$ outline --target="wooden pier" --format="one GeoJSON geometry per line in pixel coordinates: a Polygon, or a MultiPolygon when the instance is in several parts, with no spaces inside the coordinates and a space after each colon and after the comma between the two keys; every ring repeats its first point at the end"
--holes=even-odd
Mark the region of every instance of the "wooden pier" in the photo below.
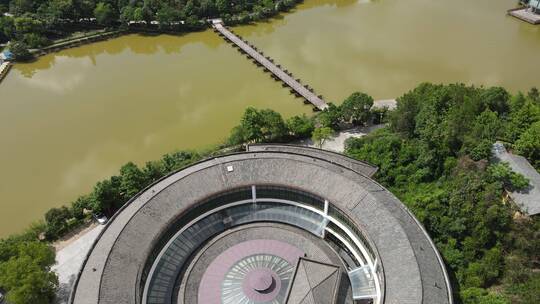
{"type": "Polygon", "coordinates": [[[52,52],[57,52],[66,49],[84,45],[86,44],[118,37],[128,32],[124,30],[117,30],[119,31],[102,32],[90,35],[77,38],[64,40],[42,48],[38,49],[31,50],[31,53],[36,56],[40,56],[45,55],[52,52]]]}
{"type": "Polygon", "coordinates": [[[6,61],[5,61],[0,64],[0,81],[2,81],[7,74],[11,66],[10,62],[6,61]]]}
{"type": "Polygon", "coordinates": [[[275,79],[283,82],[284,86],[288,86],[295,95],[299,97],[303,97],[306,101],[314,106],[316,110],[325,110],[328,106],[321,96],[315,94],[311,87],[302,85],[299,79],[295,79],[291,73],[275,63],[271,58],[265,57],[263,53],[233,33],[225,27],[222,21],[218,19],[210,20],[214,29],[217,32],[241,51],[253,59],[257,65],[264,67],[266,71],[270,72],[275,79]]]}
{"type": "Polygon", "coordinates": [[[511,9],[507,11],[508,15],[512,16],[519,19],[534,25],[536,25],[540,24],[540,14],[535,13],[529,8],[525,7],[521,7],[519,8],[511,9]]]}

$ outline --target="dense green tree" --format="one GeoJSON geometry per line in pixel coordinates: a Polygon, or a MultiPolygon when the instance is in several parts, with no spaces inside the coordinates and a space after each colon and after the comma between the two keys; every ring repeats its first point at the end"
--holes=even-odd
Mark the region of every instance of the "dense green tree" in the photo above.
{"type": "Polygon", "coordinates": [[[518,190],[526,188],[529,186],[529,181],[524,177],[520,174],[513,172],[508,163],[499,163],[497,164],[493,164],[488,167],[488,172],[491,178],[495,181],[501,183],[503,187],[512,190],[518,190]]]}
{"type": "Polygon", "coordinates": [[[163,164],[159,161],[149,161],[151,162],[147,162],[142,170],[144,177],[144,185],[145,187],[154,182],[158,180],[167,174],[166,170],[165,172],[163,164]]]}
{"type": "Polygon", "coordinates": [[[270,109],[258,110],[249,106],[242,116],[240,125],[234,128],[229,139],[229,143],[236,144],[254,142],[261,142],[278,141],[284,138],[287,134],[287,127],[283,119],[280,114],[270,109]]]}
{"type": "Polygon", "coordinates": [[[396,179],[403,175],[405,180],[407,176],[412,175],[417,168],[408,168],[405,165],[401,167],[396,165],[400,160],[409,164],[412,160],[404,153],[400,155],[402,151],[408,150],[402,147],[403,143],[400,137],[385,129],[381,129],[360,139],[351,138],[346,141],[346,150],[349,156],[359,159],[362,159],[378,167],[380,171],[378,175],[380,180],[390,184],[394,183],[396,179]],[[396,172],[396,166],[401,172],[396,172]]]}
{"type": "Polygon", "coordinates": [[[91,208],[92,201],[90,197],[87,195],[85,195],[78,198],[72,203],[71,210],[72,217],[78,220],[80,220],[84,219],[85,215],[85,210],[90,210],[91,208]]]}
{"type": "Polygon", "coordinates": [[[194,162],[198,161],[202,157],[198,153],[192,152],[182,151],[173,153],[167,154],[162,157],[161,161],[163,168],[165,174],[175,171],[184,167],[194,162]]]}
{"type": "Polygon", "coordinates": [[[227,144],[231,146],[241,145],[241,144],[245,143],[246,136],[244,128],[240,125],[234,127],[231,131],[228,139],[227,140],[227,144]]]}
{"type": "Polygon", "coordinates": [[[166,28],[170,28],[171,24],[175,21],[179,21],[179,18],[177,12],[172,8],[170,6],[164,5],[157,11],[156,18],[159,23],[159,27],[163,29],[166,28]]]}
{"type": "Polygon", "coordinates": [[[365,93],[355,92],[346,99],[344,101],[341,106],[341,110],[343,119],[347,122],[351,122],[357,125],[362,125],[367,124],[370,118],[371,110],[373,103],[373,98],[365,93]]]}
{"type": "Polygon", "coordinates": [[[225,13],[230,12],[231,3],[230,0],[216,0],[216,6],[217,10],[221,13],[225,13]]]}
{"type": "Polygon", "coordinates": [[[21,15],[25,13],[30,13],[35,12],[35,6],[38,2],[37,1],[29,0],[11,0],[10,3],[9,9],[10,13],[17,15],[21,15]]]}
{"type": "Polygon", "coordinates": [[[531,88],[527,95],[530,99],[537,103],[540,103],[540,92],[536,87],[532,87],[534,88],[531,88]]]}
{"type": "Polygon", "coordinates": [[[51,0],[46,3],[44,3],[39,7],[37,12],[39,17],[48,24],[52,26],[59,24],[64,20],[72,20],[80,15],[76,13],[76,8],[73,1],[69,0],[51,0]]]}
{"type": "Polygon", "coordinates": [[[146,179],[145,175],[142,170],[139,169],[133,162],[129,162],[120,168],[120,190],[123,196],[127,199],[129,199],[135,195],[143,189],[146,185],[146,179]]]}
{"type": "Polygon", "coordinates": [[[540,122],[536,122],[528,129],[523,133],[515,143],[515,148],[518,153],[524,156],[529,159],[536,168],[540,168],[540,122]]]}
{"type": "Polygon", "coordinates": [[[311,137],[312,133],[315,128],[314,123],[312,119],[303,114],[302,116],[293,116],[287,120],[287,127],[292,136],[299,138],[307,138],[311,137]]]}
{"type": "Polygon", "coordinates": [[[474,122],[472,129],[470,132],[470,136],[479,140],[483,139],[487,139],[494,142],[500,133],[503,126],[502,122],[496,113],[488,109],[478,115],[474,122]]]}
{"type": "Polygon", "coordinates": [[[478,115],[469,134],[465,136],[465,149],[469,152],[472,159],[476,161],[483,159],[489,159],[493,143],[494,143],[503,130],[503,123],[496,113],[488,109],[478,115]]]}
{"type": "Polygon", "coordinates": [[[491,157],[491,153],[493,142],[493,141],[486,139],[485,139],[478,142],[476,142],[469,152],[470,156],[473,160],[478,161],[483,159],[487,160],[491,157]]]}
{"type": "Polygon", "coordinates": [[[319,127],[321,128],[317,128],[313,131],[312,138],[313,142],[320,148],[321,148],[325,141],[331,138],[334,132],[334,130],[328,127],[319,127]]]}
{"type": "Polygon", "coordinates": [[[114,176],[109,179],[99,182],[94,186],[94,189],[91,195],[91,208],[95,213],[99,213],[103,212],[110,215],[123,205],[125,199],[121,190],[121,178],[117,176],[114,176]]]}
{"type": "Polygon", "coordinates": [[[245,111],[241,119],[241,128],[243,129],[244,139],[246,141],[251,141],[258,142],[264,140],[263,130],[262,132],[263,119],[261,114],[256,108],[248,107],[245,111]]]}
{"type": "Polygon", "coordinates": [[[173,1],[139,0],[134,1],[122,0],[117,1],[107,0],[102,1],[88,0],[0,0],[0,44],[15,39],[28,44],[30,48],[37,48],[45,46],[47,42],[72,33],[88,26],[96,20],[98,25],[111,28],[115,26],[125,29],[129,27],[140,29],[147,27],[156,30],[153,21],[157,21],[158,29],[166,31],[190,31],[201,30],[207,26],[206,19],[219,16],[232,24],[249,22],[253,20],[269,17],[293,7],[300,0],[288,0],[284,1],[266,0],[233,1],[229,0],[187,0],[173,1]],[[15,17],[3,16],[3,12],[8,9],[15,17]],[[17,29],[13,21],[17,20],[17,29]],[[139,21],[132,25],[130,21],[139,21]]]}
{"type": "MultiPolygon", "coordinates": [[[[462,293],[456,295],[458,303],[509,303],[509,298],[516,303],[525,303],[525,299],[538,298],[532,269],[538,266],[533,261],[538,261],[540,224],[534,219],[518,225],[512,218],[513,207],[501,203],[503,188],[516,189],[527,187],[528,181],[522,176],[513,172],[507,164],[489,164],[492,143],[500,137],[506,137],[512,142],[523,137],[526,143],[540,142],[528,133],[536,119],[535,104],[531,97],[518,94],[511,98],[507,92],[500,88],[478,88],[461,85],[434,85],[425,83],[399,98],[397,108],[390,115],[390,127],[372,133],[360,139],[349,139],[346,143],[346,153],[355,158],[367,161],[379,167],[376,178],[405,202],[427,229],[439,248],[456,279],[457,289],[462,293]],[[489,293],[486,289],[504,281],[500,294],[489,293]]],[[[538,155],[517,149],[517,141],[514,145],[515,152],[528,156],[533,163],[539,159],[538,155]]]]}
{"type": "Polygon", "coordinates": [[[509,105],[510,95],[504,88],[498,87],[491,87],[481,92],[481,98],[486,105],[489,110],[496,112],[500,115],[507,113],[509,110],[509,105]]]}
{"type": "Polygon", "coordinates": [[[49,304],[54,298],[56,289],[58,282],[56,275],[50,271],[50,267],[55,263],[55,257],[54,250],[46,244],[41,242],[28,240],[23,237],[13,237],[6,240],[0,240],[0,285],[7,293],[7,301],[12,304],[49,304]]]}
{"type": "Polygon", "coordinates": [[[334,130],[339,130],[341,121],[342,114],[341,113],[341,108],[337,106],[332,103],[328,103],[328,108],[323,110],[322,112],[317,115],[317,121],[320,126],[332,128],[334,130]]]}
{"type": "Polygon", "coordinates": [[[67,207],[63,206],[64,207],[50,209],[45,215],[46,227],[46,231],[45,231],[47,239],[54,240],[60,237],[67,231],[68,225],[68,219],[72,218],[72,214],[67,207]]]}
{"type": "Polygon", "coordinates": [[[101,2],[96,5],[96,6],[94,10],[94,15],[98,23],[105,26],[109,26],[113,24],[115,20],[115,13],[113,8],[111,4],[102,2],[101,2]]]}
{"type": "Polygon", "coordinates": [[[134,7],[130,5],[129,5],[122,8],[120,14],[120,21],[124,23],[128,23],[130,21],[142,21],[143,19],[141,15],[140,20],[137,20],[136,16],[135,18],[135,12],[137,8],[134,7]]]}
{"type": "Polygon", "coordinates": [[[270,109],[264,109],[260,111],[262,118],[262,124],[260,127],[265,141],[274,141],[283,139],[287,133],[287,127],[281,115],[275,111],[270,109]]]}
{"type": "Polygon", "coordinates": [[[509,286],[508,291],[513,298],[517,298],[519,302],[516,301],[516,303],[523,304],[537,304],[540,297],[540,273],[536,272],[531,272],[527,279],[522,282],[517,282],[509,286]]]}
{"type": "Polygon", "coordinates": [[[461,292],[462,302],[464,304],[510,304],[510,302],[502,296],[488,293],[486,289],[472,287],[464,290],[461,292]]]}
{"type": "Polygon", "coordinates": [[[200,14],[204,16],[212,17],[216,16],[217,12],[217,7],[215,2],[211,0],[201,0],[200,3],[200,14]]]}
{"type": "Polygon", "coordinates": [[[48,44],[48,40],[45,37],[35,33],[28,33],[23,36],[22,41],[24,41],[27,46],[31,49],[35,49],[41,47],[42,47],[48,44]]]}
{"type": "Polygon", "coordinates": [[[540,121],[540,105],[536,104],[530,100],[518,98],[520,99],[516,100],[512,107],[512,111],[510,115],[510,120],[506,127],[506,136],[509,141],[516,141],[520,136],[524,132],[534,123],[540,121]]]}
{"type": "Polygon", "coordinates": [[[5,42],[11,39],[15,38],[16,32],[14,21],[14,19],[10,17],[4,16],[0,16],[0,41],[5,42]]]}
{"type": "Polygon", "coordinates": [[[17,17],[15,18],[14,19],[14,24],[16,33],[20,36],[21,36],[28,33],[37,33],[41,32],[43,28],[41,27],[43,26],[42,22],[33,18],[29,17],[17,17]]]}
{"type": "Polygon", "coordinates": [[[401,133],[408,137],[413,137],[416,123],[415,118],[418,113],[419,109],[419,102],[421,99],[417,97],[424,87],[428,86],[427,84],[423,84],[418,87],[412,91],[407,93],[398,99],[396,110],[390,115],[390,119],[391,125],[393,131],[401,133]]]}

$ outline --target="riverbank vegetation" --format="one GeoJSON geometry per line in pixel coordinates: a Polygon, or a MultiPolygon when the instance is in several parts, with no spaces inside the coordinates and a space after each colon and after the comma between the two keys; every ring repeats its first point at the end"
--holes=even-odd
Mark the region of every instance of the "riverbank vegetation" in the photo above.
{"type": "Polygon", "coordinates": [[[114,1],[110,0],[96,1],[75,1],[53,0],[36,1],[28,0],[0,0],[0,44],[12,41],[10,47],[18,60],[28,59],[27,49],[38,49],[53,43],[58,39],[69,37],[73,32],[93,30],[97,28],[120,29],[129,29],[134,31],[185,32],[203,29],[207,27],[206,18],[222,17],[227,24],[247,23],[265,19],[293,8],[300,0],[190,0],[168,1],[114,1]]]}
{"type": "Polygon", "coordinates": [[[352,126],[353,117],[364,117],[354,123],[366,124],[370,111],[368,106],[355,107],[360,113],[351,114],[351,110],[342,116],[342,109],[354,105],[364,104],[364,100],[373,100],[368,95],[355,93],[339,106],[332,105],[330,110],[325,110],[312,117],[305,115],[294,116],[286,120],[278,113],[269,109],[260,110],[253,108],[246,109],[237,127],[233,128],[229,137],[223,144],[205,151],[180,151],[164,155],[161,159],[149,162],[140,167],[130,161],[119,169],[119,174],[99,182],[93,188],[92,192],[82,196],[66,206],[51,209],[44,215],[44,221],[36,223],[27,232],[0,241],[0,278],[0,288],[8,292],[9,304],[51,303],[58,282],[56,276],[50,269],[54,262],[54,252],[48,244],[65,236],[74,230],[92,221],[92,214],[104,214],[110,218],[128,202],[152,183],[182,168],[208,157],[241,150],[243,145],[249,143],[274,142],[290,142],[295,140],[309,138],[320,130],[334,131],[325,125],[342,126],[352,126]],[[34,258],[31,254],[32,246],[40,249],[39,257],[34,258]],[[16,282],[28,282],[36,285],[32,288],[25,285],[18,286],[16,282]],[[26,264],[17,266],[22,270],[15,273],[13,263],[26,264]]]}
{"type": "Polygon", "coordinates": [[[539,126],[540,122],[540,94],[533,89],[526,96],[520,93],[512,96],[502,88],[478,88],[461,85],[441,85],[423,84],[400,98],[397,109],[391,112],[373,107],[373,99],[365,93],[354,93],[339,105],[330,104],[329,108],[312,116],[300,115],[285,119],[273,110],[248,108],[222,145],[206,151],[181,151],[164,155],[161,159],[139,166],[130,162],[121,167],[118,174],[97,183],[91,193],[80,197],[67,206],[48,210],[43,222],[32,226],[26,233],[0,241],[0,287],[8,292],[8,298],[12,304],[49,303],[59,282],[49,268],[54,262],[54,251],[47,245],[93,219],[91,214],[102,213],[110,217],[149,185],[173,172],[208,157],[241,150],[246,143],[277,142],[287,143],[309,138],[321,143],[329,137],[331,133],[347,127],[372,123],[388,122],[388,126],[360,139],[348,139],[346,152],[349,156],[370,162],[380,168],[375,178],[403,200],[426,227],[441,252],[448,267],[458,303],[503,304],[509,303],[532,304],[540,297],[540,223],[538,218],[516,216],[513,206],[503,204],[501,199],[504,189],[523,188],[528,182],[524,177],[511,171],[507,165],[490,163],[491,145],[497,140],[503,140],[510,149],[526,157],[540,170],[539,126]]]}
{"type": "Polygon", "coordinates": [[[55,264],[55,251],[49,244],[38,240],[38,235],[43,227],[31,227],[23,234],[0,240],[0,288],[7,292],[7,303],[14,304],[48,304],[53,302],[58,284],[58,280],[56,274],[51,271],[51,266],[55,264]]]}
{"type": "Polygon", "coordinates": [[[539,143],[540,99],[535,89],[526,96],[520,93],[512,96],[502,88],[478,88],[461,85],[441,85],[423,84],[401,97],[396,110],[390,115],[389,126],[360,139],[351,139],[347,142],[346,154],[355,158],[367,161],[379,167],[376,179],[388,188],[407,205],[424,225],[440,250],[448,267],[459,303],[501,304],[506,303],[534,304],[540,299],[540,222],[538,217],[532,218],[518,216],[513,206],[502,204],[503,189],[522,188],[529,183],[523,176],[513,173],[507,165],[490,163],[491,146],[497,139],[505,142],[508,148],[528,158],[539,169],[539,143]]]}

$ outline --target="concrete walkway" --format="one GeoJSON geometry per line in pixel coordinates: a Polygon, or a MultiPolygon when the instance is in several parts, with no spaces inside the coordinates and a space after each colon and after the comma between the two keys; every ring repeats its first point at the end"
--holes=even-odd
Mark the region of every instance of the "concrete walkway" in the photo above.
{"type": "MultiPolygon", "coordinates": [[[[359,138],[364,136],[376,130],[385,126],[383,123],[379,125],[364,127],[357,127],[350,129],[341,131],[334,134],[332,138],[324,142],[321,148],[327,150],[336,152],[343,153],[345,149],[345,141],[349,138],[359,138]]],[[[293,144],[297,144],[303,146],[314,147],[319,148],[311,139],[307,139],[292,143],[293,144]]]]}
{"type": "Polygon", "coordinates": [[[67,304],[72,285],[76,278],[78,273],[82,266],[84,260],[90,249],[104,227],[103,225],[99,225],[91,229],[82,233],[80,237],[60,250],[56,254],[56,263],[52,268],[53,271],[57,273],[59,281],[59,289],[57,293],[57,304],[67,304]]]}

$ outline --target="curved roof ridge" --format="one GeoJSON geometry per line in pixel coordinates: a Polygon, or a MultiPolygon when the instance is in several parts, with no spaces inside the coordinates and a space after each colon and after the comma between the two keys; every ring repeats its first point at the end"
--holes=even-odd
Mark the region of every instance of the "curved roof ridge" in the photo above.
{"type": "MultiPolygon", "coordinates": [[[[370,232],[366,232],[369,238],[379,235],[374,241],[376,249],[381,246],[393,252],[384,252],[384,259],[380,259],[386,274],[387,267],[395,268],[388,273],[407,275],[406,267],[414,267],[418,269],[421,284],[415,287],[420,289],[421,298],[415,298],[413,290],[404,290],[387,293],[389,304],[396,300],[401,303],[452,303],[451,292],[444,265],[436,248],[423,227],[404,205],[391,193],[375,181],[348,166],[343,160],[353,160],[343,155],[340,163],[334,162],[325,158],[329,154],[301,153],[302,149],[297,149],[298,153],[278,151],[242,152],[219,156],[204,160],[170,174],[148,187],[127,203],[111,220],[94,244],[86,259],[75,284],[70,303],[90,303],[81,299],[87,296],[94,297],[101,297],[104,282],[111,282],[111,274],[106,272],[107,267],[117,267],[121,260],[112,260],[112,254],[123,246],[129,246],[130,235],[145,240],[155,241],[153,234],[159,231],[158,227],[137,228],[139,221],[141,225],[170,224],[167,222],[160,222],[160,214],[167,212],[160,208],[172,208],[179,197],[184,203],[200,199],[205,192],[217,193],[221,189],[229,189],[242,185],[256,184],[263,181],[278,184],[287,184],[327,198],[335,198],[335,203],[355,214],[357,223],[375,225],[366,227],[370,232]],[[449,293],[446,301],[440,298],[432,299],[437,294],[424,290],[429,280],[436,279],[437,275],[443,277],[449,293]],[[409,247],[416,261],[415,265],[401,265],[404,246],[409,247]],[[397,240],[393,239],[401,228],[406,239],[397,240]],[[431,260],[438,259],[438,270],[430,268],[434,266],[431,260]],[[227,172],[226,165],[235,167],[233,172],[227,172]],[[393,222],[400,225],[393,227],[385,227],[393,222]],[[312,183],[320,183],[321,188],[316,188],[312,183]],[[426,262],[422,260],[427,254],[430,261],[426,262]],[[415,247],[419,244],[429,244],[424,247],[415,247]],[[347,201],[356,203],[348,205],[347,201]]],[[[394,278],[388,278],[388,282],[394,282],[386,288],[397,289],[398,280],[394,278]]],[[[136,304],[138,291],[125,291],[125,294],[133,293],[136,304]]],[[[414,281],[412,277],[401,282],[406,285],[414,281]]],[[[138,253],[140,258],[146,253],[138,253]]],[[[112,301],[119,299],[106,299],[112,301]]]]}

